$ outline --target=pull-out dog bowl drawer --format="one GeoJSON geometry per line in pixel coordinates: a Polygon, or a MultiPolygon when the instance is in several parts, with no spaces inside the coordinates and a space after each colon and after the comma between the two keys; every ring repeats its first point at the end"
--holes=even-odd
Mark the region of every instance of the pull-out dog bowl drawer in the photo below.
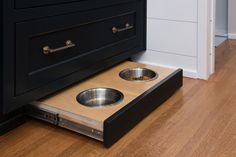
{"type": "Polygon", "coordinates": [[[44,99],[32,103],[28,108],[28,113],[32,116],[88,136],[98,140],[103,141],[105,146],[109,147],[121,138],[126,133],[151,112],[160,105],[178,90],[182,85],[182,70],[180,69],[176,70],[141,64],[130,62],[125,62],[116,66],[89,79],[44,99]],[[141,69],[149,69],[157,74],[158,72],[158,77],[152,81],[138,82],[129,81],[122,79],[118,74],[125,69],[132,69],[137,67],[141,69]],[[110,99],[107,104],[104,98],[110,99]],[[101,98],[102,102],[93,99],[97,99],[101,98]],[[100,103],[105,105],[101,107],[100,103]],[[89,100],[93,100],[92,104],[89,100]],[[94,107],[94,103],[98,107],[94,107]]]}

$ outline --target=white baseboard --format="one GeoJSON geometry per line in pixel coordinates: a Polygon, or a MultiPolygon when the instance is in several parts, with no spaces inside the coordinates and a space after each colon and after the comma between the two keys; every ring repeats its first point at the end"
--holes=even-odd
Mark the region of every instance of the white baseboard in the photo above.
{"type": "Polygon", "coordinates": [[[228,33],[228,38],[231,39],[236,39],[236,34],[230,33],[228,33]]]}
{"type": "MultiPolygon", "coordinates": [[[[196,79],[197,77],[197,72],[195,71],[190,70],[186,69],[183,69],[183,76],[186,77],[192,78],[196,79]]],[[[135,61],[143,64],[147,64],[161,67],[172,69],[178,69],[178,67],[176,67],[165,65],[155,63],[151,62],[143,61],[135,61]]]]}
{"type": "Polygon", "coordinates": [[[191,64],[196,64],[194,60],[190,61],[190,62],[188,61],[192,59],[191,57],[189,58],[185,56],[178,56],[174,54],[167,54],[159,52],[147,50],[145,53],[142,53],[131,58],[137,62],[147,64],[164,67],[172,69],[176,69],[181,68],[183,69],[183,74],[185,77],[194,78],[198,78],[198,76],[197,71],[193,69],[189,69],[189,67],[192,67],[191,64]],[[180,65],[181,63],[181,67],[180,65]]]}
{"type": "Polygon", "coordinates": [[[228,32],[224,30],[222,30],[217,29],[216,28],[215,33],[216,36],[227,37],[228,36],[228,32]]]}

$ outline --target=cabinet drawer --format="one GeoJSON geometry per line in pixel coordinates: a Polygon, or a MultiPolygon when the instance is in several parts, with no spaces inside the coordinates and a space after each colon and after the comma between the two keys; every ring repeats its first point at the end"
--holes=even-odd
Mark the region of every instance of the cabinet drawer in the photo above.
{"type": "MultiPolygon", "coordinates": [[[[110,69],[91,78],[53,95],[32,103],[28,108],[27,113],[33,117],[41,119],[51,123],[74,131],[88,136],[104,142],[105,146],[109,147],[122,137],[127,132],[150,113],[170,97],[177,90],[182,86],[182,70],[180,69],[176,70],[131,62],[124,62],[110,69]],[[77,101],[85,99],[80,99],[81,93],[90,89],[100,89],[101,87],[105,87],[109,89],[114,89],[122,93],[122,97],[115,96],[112,94],[107,95],[108,101],[104,101],[102,104],[107,105],[112,98],[121,98],[116,100],[118,103],[105,106],[101,106],[101,102],[104,100],[100,97],[96,102],[93,102],[91,106],[84,106],[83,103],[89,103],[91,99],[93,101],[95,96],[102,96],[102,93],[87,95],[88,101],[77,101]],[[128,81],[121,78],[120,72],[125,69],[136,68],[140,69],[151,70],[159,76],[151,80],[147,81],[128,81]],[[97,102],[98,107],[94,107],[94,106],[97,102]]],[[[141,75],[136,77],[138,79],[142,79],[141,75]]]]}
{"type": "Polygon", "coordinates": [[[109,57],[115,56],[128,49],[135,48],[139,43],[140,38],[144,34],[141,21],[138,17],[138,5],[134,3],[130,3],[125,5],[121,5],[116,7],[110,7],[105,9],[79,13],[50,18],[18,23],[16,25],[16,95],[23,93],[75,72],[87,68],[95,63],[100,62],[109,57]]]}
{"type": "Polygon", "coordinates": [[[47,5],[54,5],[64,3],[78,2],[81,1],[89,1],[87,0],[39,0],[41,1],[35,0],[15,0],[15,7],[18,8],[26,8],[37,7],[47,5]]]}

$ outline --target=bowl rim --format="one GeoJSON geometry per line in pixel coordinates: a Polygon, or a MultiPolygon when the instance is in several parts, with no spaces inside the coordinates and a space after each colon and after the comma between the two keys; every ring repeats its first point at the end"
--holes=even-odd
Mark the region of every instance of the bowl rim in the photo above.
{"type": "Polygon", "coordinates": [[[147,68],[137,67],[133,67],[135,68],[127,68],[121,71],[120,70],[119,76],[120,78],[126,81],[133,82],[147,82],[152,81],[158,78],[159,76],[159,74],[155,71],[151,69],[147,68]],[[156,75],[155,76],[149,79],[145,80],[128,80],[123,77],[122,74],[128,71],[135,70],[136,69],[143,70],[147,70],[152,72],[156,75]]]}
{"type": "Polygon", "coordinates": [[[77,102],[81,105],[86,106],[84,107],[95,108],[102,108],[111,107],[117,105],[123,101],[125,97],[123,93],[119,90],[113,88],[105,87],[94,87],[96,88],[91,88],[81,91],[76,97],[77,102]],[[106,89],[111,90],[117,92],[118,95],[119,93],[120,98],[119,100],[111,104],[103,105],[98,105],[90,106],[84,103],[81,103],[81,101],[79,99],[82,94],[88,91],[94,90],[98,90],[96,89],[106,89]]]}

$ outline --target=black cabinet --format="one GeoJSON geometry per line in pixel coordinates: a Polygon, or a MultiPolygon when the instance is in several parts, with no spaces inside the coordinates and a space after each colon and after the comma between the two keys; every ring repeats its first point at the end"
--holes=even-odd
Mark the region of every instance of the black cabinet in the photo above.
{"type": "Polygon", "coordinates": [[[24,22],[16,23],[16,95],[19,95],[30,90],[37,88],[50,82],[73,73],[92,65],[92,64],[116,55],[127,49],[131,49],[136,47],[140,36],[142,31],[139,23],[141,22],[137,15],[138,6],[134,3],[128,3],[123,5],[90,11],[59,16],[24,22]]]}
{"type": "Polygon", "coordinates": [[[63,0],[43,0],[39,1],[27,0],[4,0],[0,2],[2,4],[0,24],[2,42],[0,43],[1,53],[0,75],[1,89],[0,124],[6,115],[11,114],[29,102],[36,100],[79,81],[116,64],[128,58],[132,55],[146,49],[146,0],[63,0]]]}
{"type": "Polygon", "coordinates": [[[15,0],[15,7],[18,8],[24,8],[39,7],[47,5],[56,5],[65,3],[69,3],[83,1],[89,1],[87,0],[39,0],[41,1],[37,0],[15,0]]]}

